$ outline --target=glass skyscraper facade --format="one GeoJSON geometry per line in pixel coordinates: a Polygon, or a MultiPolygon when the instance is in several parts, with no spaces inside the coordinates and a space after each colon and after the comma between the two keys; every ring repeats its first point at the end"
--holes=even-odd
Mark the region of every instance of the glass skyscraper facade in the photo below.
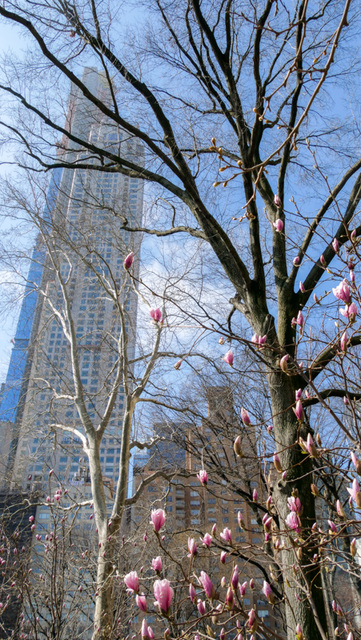
{"type": "MultiPolygon", "coordinates": [[[[137,298],[123,264],[124,258],[130,251],[139,252],[131,234],[121,228],[125,217],[131,225],[141,224],[143,205],[143,182],[118,173],[94,170],[90,167],[95,161],[91,153],[80,146],[62,141],[59,146],[62,161],[80,168],[64,168],[60,176],[55,173],[52,195],[42,222],[41,261],[35,255],[29,279],[39,291],[27,296],[20,316],[15,345],[6,387],[17,377],[24,392],[22,417],[17,422],[16,456],[12,478],[12,487],[28,490],[44,486],[51,468],[59,482],[79,485],[87,483],[87,463],[82,450],[80,434],[84,434],[84,425],[79,415],[80,397],[88,417],[96,428],[104,416],[110,394],[113,388],[125,332],[127,336],[127,354],[130,361],[134,358],[137,298]],[[23,370],[18,365],[20,350],[25,356],[23,370]],[[118,301],[124,307],[124,320],[119,312],[118,301]],[[32,336],[32,350],[27,352],[30,333],[32,336]],[[26,390],[22,385],[25,373],[27,378],[26,390]],[[32,319],[36,315],[36,327],[32,319]],[[25,326],[27,338],[23,338],[25,326]]],[[[77,137],[109,150],[121,148],[121,153],[141,164],[144,151],[138,140],[106,120],[94,105],[87,101],[78,89],[73,87],[69,99],[67,126],[77,137]]],[[[124,404],[124,392],[120,383],[101,449],[101,463],[105,481],[113,487],[118,479],[120,444],[124,404]]],[[[110,93],[105,76],[93,69],[86,69],[82,80],[94,94],[105,102],[110,101],[110,93]]],[[[14,421],[19,402],[14,393],[3,394],[7,419],[14,421]]],[[[136,265],[132,272],[137,275],[136,265]]]]}

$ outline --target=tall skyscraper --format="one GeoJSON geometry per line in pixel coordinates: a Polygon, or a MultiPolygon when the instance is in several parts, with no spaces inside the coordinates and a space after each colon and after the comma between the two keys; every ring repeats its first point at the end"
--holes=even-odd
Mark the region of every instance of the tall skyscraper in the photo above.
{"type": "MultiPolygon", "coordinates": [[[[79,168],[64,168],[50,210],[39,222],[45,255],[41,276],[37,281],[36,330],[31,358],[26,367],[27,384],[22,399],[23,411],[17,425],[17,444],[12,486],[29,490],[43,485],[51,468],[59,481],[76,484],[87,483],[87,465],[77,433],[85,433],[78,409],[81,403],[88,417],[96,427],[104,414],[115,379],[115,369],[120,356],[123,329],[117,301],[123,303],[125,311],[125,324],[128,340],[127,351],[129,360],[134,356],[137,299],[123,265],[124,257],[132,250],[137,253],[140,246],[134,246],[133,237],[121,228],[120,220],[126,219],[132,224],[139,224],[142,218],[143,198],[143,184],[141,180],[127,177],[117,172],[106,172],[84,167],[94,164],[94,156],[84,148],[64,141],[59,144],[62,160],[79,168]]],[[[76,136],[108,150],[122,148],[122,154],[141,163],[143,150],[138,140],[131,137],[113,123],[109,122],[93,104],[87,101],[77,87],[71,87],[66,127],[76,136]]],[[[118,392],[106,431],[101,457],[103,475],[111,486],[117,482],[124,399],[124,390],[118,384],[118,392]]],[[[85,69],[82,80],[101,101],[110,102],[111,95],[105,75],[93,69],[85,69]]]]}

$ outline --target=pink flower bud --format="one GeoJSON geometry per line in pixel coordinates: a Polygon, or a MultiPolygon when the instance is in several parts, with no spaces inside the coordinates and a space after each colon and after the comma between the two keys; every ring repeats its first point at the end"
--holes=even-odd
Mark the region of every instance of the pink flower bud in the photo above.
{"type": "Polygon", "coordinates": [[[247,581],[241,584],[243,585],[239,585],[239,589],[240,597],[243,597],[245,595],[247,587],[247,581]]]}
{"type": "Polygon", "coordinates": [[[237,437],[234,442],[233,448],[235,453],[238,457],[243,457],[243,453],[241,445],[242,439],[241,441],[241,436],[237,436],[237,437]]]}
{"type": "Polygon", "coordinates": [[[355,468],[358,475],[361,475],[361,462],[356,456],[354,452],[350,452],[352,453],[350,454],[352,462],[355,468]]]}
{"type": "Polygon", "coordinates": [[[239,570],[237,564],[234,568],[233,573],[231,579],[231,586],[235,591],[238,585],[239,575],[239,570]]]}
{"type": "Polygon", "coordinates": [[[287,363],[289,358],[289,354],[285,354],[280,360],[280,366],[281,370],[285,373],[288,373],[288,368],[287,363]]]}
{"type": "Polygon", "coordinates": [[[322,266],[326,266],[326,264],[327,264],[325,259],[323,255],[323,253],[320,257],[320,259],[319,259],[322,266]]]}
{"type": "Polygon", "coordinates": [[[215,522],[212,527],[211,532],[212,536],[216,536],[216,531],[217,527],[215,522]]]}
{"type": "Polygon", "coordinates": [[[353,538],[350,544],[350,552],[353,558],[354,557],[355,557],[357,551],[356,540],[357,539],[353,538]]]}
{"type": "Polygon", "coordinates": [[[252,501],[255,502],[257,502],[258,498],[258,495],[256,487],[255,489],[253,489],[252,497],[252,501]]]}
{"type": "Polygon", "coordinates": [[[225,355],[223,358],[224,361],[232,367],[233,366],[234,358],[233,352],[230,349],[225,355]]]}
{"type": "Polygon", "coordinates": [[[34,522],[34,517],[32,514],[29,518],[29,522],[31,523],[34,522]]]}
{"type": "Polygon", "coordinates": [[[143,593],[140,597],[140,595],[136,595],[136,603],[139,608],[140,609],[144,612],[147,612],[147,607],[146,598],[143,593]]]}
{"type": "Polygon", "coordinates": [[[283,471],[280,459],[277,453],[274,453],[273,460],[274,465],[276,470],[278,473],[282,473],[283,471]]]}
{"type": "Polygon", "coordinates": [[[304,413],[302,404],[300,400],[299,399],[296,403],[296,405],[293,409],[294,412],[296,417],[299,422],[304,422],[304,413]]]}
{"type": "Polygon", "coordinates": [[[277,219],[273,224],[273,226],[276,232],[282,232],[283,228],[284,228],[284,224],[282,220],[281,219],[277,219]]]}
{"type": "Polygon", "coordinates": [[[264,594],[268,601],[272,604],[274,603],[274,595],[272,589],[270,585],[267,581],[264,581],[263,584],[263,588],[262,590],[264,594]]]}
{"type": "Polygon", "coordinates": [[[243,518],[241,511],[238,511],[237,516],[238,523],[240,528],[243,528],[244,525],[243,518]]]}
{"type": "Polygon", "coordinates": [[[153,509],[151,513],[151,523],[153,524],[155,532],[159,532],[160,530],[163,526],[165,522],[165,513],[163,509],[159,509],[155,510],[153,509]]]}
{"type": "Polygon", "coordinates": [[[301,624],[297,624],[296,629],[296,639],[299,640],[304,640],[304,638],[301,626],[299,625],[301,624]]]}
{"type": "Polygon", "coordinates": [[[339,242],[336,237],[335,239],[334,237],[333,243],[332,241],[332,246],[335,253],[337,253],[339,249],[339,242]]]}
{"type": "Polygon", "coordinates": [[[305,289],[304,285],[302,281],[300,281],[299,286],[300,291],[303,293],[305,293],[305,289]]]}
{"type": "Polygon", "coordinates": [[[203,571],[201,571],[200,577],[200,581],[205,592],[207,597],[209,598],[213,598],[214,594],[214,589],[213,584],[207,573],[203,571]]]}
{"type": "Polygon", "coordinates": [[[132,266],[134,260],[134,256],[133,251],[126,256],[126,257],[123,263],[124,269],[129,270],[132,266]]]}
{"type": "Polygon", "coordinates": [[[282,203],[281,199],[278,194],[275,194],[274,197],[274,203],[278,209],[282,207],[282,203]]]}
{"type": "Polygon", "coordinates": [[[178,360],[174,366],[174,369],[179,370],[183,362],[183,360],[179,360],[179,362],[178,360]]]}
{"type": "Polygon", "coordinates": [[[340,347],[342,352],[346,352],[347,348],[348,339],[346,330],[344,331],[341,337],[340,343],[340,347]]]}
{"type": "Polygon", "coordinates": [[[341,500],[337,500],[336,505],[337,514],[338,514],[340,518],[345,518],[346,516],[345,512],[340,501],[341,500]]]}
{"type": "Polygon", "coordinates": [[[144,640],[147,639],[152,640],[152,631],[150,627],[148,627],[148,626],[145,619],[143,619],[142,624],[141,631],[141,635],[144,640]]]}
{"type": "Polygon", "coordinates": [[[297,267],[300,265],[300,258],[301,257],[297,256],[293,259],[293,264],[296,268],[297,267]]]}
{"type": "Polygon", "coordinates": [[[189,554],[188,552],[188,557],[192,557],[196,555],[197,553],[197,546],[195,541],[194,538],[188,538],[188,548],[189,554]]]}
{"type": "Polygon", "coordinates": [[[255,611],[252,607],[248,615],[248,626],[250,630],[251,630],[256,620],[256,616],[255,611]]]}
{"type": "Polygon", "coordinates": [[[208,481],[208,476],[207,472],[203,469],[202,471],[201,469],[197,475],[197,477],[199,481],[202,485],[207,485],[208,481]]]}
{"type": "Polygon", "coordinates": [[[220,562],[223,564],[225,564],[227,556],[227,553],[225,551],[221,551],[220,556],[220,562]]]}
{"type": "Polygon", "coordinates": [[[226,579],[224,575],[221,579],[221,586],[223,589],[226,585],[226,579]]]}
{"type": "Polygon", "coordinates": [[[294,530],[299,534],[301,530],[299,517],[296,512],[292,511],[286,516],[285,522],[286,524],[289,529],[294,530]]]}
{"type": "Polygon", "coordinates": [[[206,611],[205,605],[203,601],[199,599],[198,598],[197,608],[201,616],[205,615],[206,611]]]}
{"type": "Polygon", "coordinates": [[[303,327],[304,323],[304,319],[303,315],[301,311],[299,311],[297,316],[296,323],[301,327],[303,327]]]}
{"type": "Polygon", "coordinates": [[[189,596],[192,602],[195,602],[196,598],[196,593],[194,585],[191,582],[189,585],[189,596]]]}
{"type": "Polygon", "coordinates": [[[241,410],[241,419],[246,426],[250,426],[251,424],[251,423],[248,411],[242,407],[241,410]]]}
{"type": "Polygon", "coordinates": [[[227,591],[226,598],[226,605],[228,609],[232,609],[234,604],[234,598],[232,590],[230,586],[227,591]]]}
{"type": "Polygon", "coordinates": [[[328,520],[329,530],[330,533],[337,533],[337,528],[334,522],[330,520],[328,520]]]}

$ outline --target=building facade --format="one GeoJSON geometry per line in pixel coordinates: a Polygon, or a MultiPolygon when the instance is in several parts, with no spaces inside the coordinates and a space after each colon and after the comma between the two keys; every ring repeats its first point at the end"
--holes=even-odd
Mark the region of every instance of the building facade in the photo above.
{"type": "MultiPolygon", "coordinates": [[[[54,480],[59,483],[72,483],[77,486],[86,481],[87,465],[77,433],[84,433],[84,425],[79,415],[78,397],[82,396],[88,417],[96,427],[103,414],[113,385],[123,337],[127,333],[127,355],[131,361],[135,352],[135,330],[137,311],[137,298],[123,264],[125,256],[132,250],[137,254],[140,247],[134,245],[132,236],[121,228],[124,219],[135,225],[141,223],[143,204],[143,182],[118,173],[92,170],[93,158],[85,149],[63,140],[58,146],[62,161],[82,168],[65,168],[52,191],[51,204],[38,224],[41,230],[41,259],[35,254],[28,280],[33,283],[34,293],[27,296],[19,322],[7,384],[16,378],[17,382],[3,398],[4,416],[16,424],[16,431],[12,488],[28,490],[38,489],[47,484],[49,471],[53,470],[54,480]],[[124,310],[123,324],[117,301],[124,310]],[[30,333],[32,337],[32,350],[28,351],[30,333]],[[19,351],[24,356],[19,367],[19,351]],[[16,418],[20,405],[22,414],[16,418]],[[36,326],[31,318],[37,316],[36,326]],[[26,338],[22,335],[26,324],[26,338]],[[26,388],[23,380],[26,371],[26,388]]],[[[86,100],[77,87],[71,87],[66,127],[76,136],[109,150],[121,148],[124,155],[141,163],[143,152],[140,142],[106,120],[94,105],[86,100]]],[[[120,385],[108,425],[101,452],[102,469],[108,483],[117,483],[124,398],[124,392],[120,385]]],[[[95,96],[106,102],[112,97],[104,74],[89,68],[84,71],[83,81],[95,96]]],[[[132,274],[137,275],[136,265],[132,274]]]]}

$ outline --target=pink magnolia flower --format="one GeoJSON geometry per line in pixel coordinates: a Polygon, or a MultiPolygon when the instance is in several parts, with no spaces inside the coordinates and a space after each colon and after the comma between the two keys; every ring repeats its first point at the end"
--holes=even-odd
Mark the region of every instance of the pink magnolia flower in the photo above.
{"type": "Polygon", "coordinates": [[[226,542],[230,544],[232,543],[232,536],[231,531],[230,529],[226,527],[220,534],[220,537],[226,542]]]}
{"type": "Polygon", "coordinates": [[[305,445],[308,452],[312,458],[317,458],[319,455],[318,451],[313,441],[312,437],[310,433],[308,433],[306,443],[306,445],[305,445]]]}
{"type": "Polygon", "coordinates": [[[192,557],[196,555],[197,553],[197,546],[194,538],[188,538],[188,548],[189,554],[188,552],[188,557],[192,557]]]}
{"type": "Polygon", "coordinates": [[[302,532],[301,531],[300,522],[299,517],[295,511],[291,511],[287,516],[285,520],[286,525],[289,529],[294,530],[298,533],[302,532]]]}
{"type": "Polygon", "coordinates": [[[254,489],[253,490],[252,497],[252,501],[255,502],[257,502],[258,498],[258,493],[256,488],[254,489]]]}
{"type": "Polygon", "coordinates": [[[345,317],[352,323],[355,319],[358,312],[358,309],[355,303],[351,303],[350,305],[345,307],[345,309],[340,309],[340,313],[345,317]]]}
{"type": "Polygon", "coordinates": [[[348,488],[347,489],[352,499],[356,504],[358,508],[361,508],[361,493],[359,484],[356,478],[355,478],[352,485],[352,489],[348,488]]]}
{"type": "Polygon", "coordinates": [[[284,228],[284,224],[282,220],[281,219],[277,219],[273,224],[273,226],[276,232],[282,232],[283,228],[284,228]]]}
{"type": "Polygon", "coordinates": [[[212,540],[212,536],[208,533],[206,533],[201,541],[204,546],[209,547],[210,547],[212,540]]]}
{"type": "Polygon", "coordinates": [[[277,194],[275,194],[274,197],[274,203],[278,209],[282,207],[282,202],[280,196],[277,194]]]}
{"type": "Polygon", "coordinates": [[[153,587],[155,599],[160,608],[164,613],[168,613],[172,601],[173,595],[173,590],[170,585],[170,582],[166,579],[161,580],[156,580],[153,587]]]}
{"type": "Polygon", "coordinates": [[[350,270],[349,272],[349,276],[352,284],[356,283],[355,282],[355,275],[354,271],[350,270]]]}
{"type": "Polygon", "coordinates": [[[240,528],[243,528],[244,525],[243,518],[241,511],[238,511],[237,516],[238,523],[240,528]]]}
{"type": "Polygon", "coordinates": [[[250,426],[251,424],[250,417],[248,411],[242,407],[241,410],[241,419],[246,426],[250,426]]]}
{"type": "Polygon", "coordinates": [[[139,608],[144,612],[147,612],[147,607],[146,598],[143,593],[142,595],[137,595],[136,598],[136,603],[139,608]]]}
{"type": "Polygon", "coordinates": [[[319,259],[322,266],[326,266],[326,264],[327,264],[325,259],[323,255],[323,253],[320,257],[320,259],[319,259]]]}
{"type": "Polygon", "coordinates": [[[247,581],[245,581],[245,582],[240,585],[239,584],[239,589],[240,597],[243,597],[245,595],[247,587],[247,581]]]}
{"type": "Polygon", "coordinates": [[[270,585],[267,581],[264,581],[262,590],[265,596],[270,603],[273,603],[274,601],[274,595],[272,589],[270,585]]]}
{"type": "Polygon", "coordinates": [[[203,469],[202,471],[201,469],[197,475],[197,477],[199,481],[202,485],[207,485],[208,481],[208,476],[207,472],[203,469]]]}
{"type": "Polygon", "coordinates": [[[225,355],[223,358],[224,361],[232,367],[233,366],[234,358],[233,352],[230,349],[225,355]]]}
{"type": "Polygon", "coordinates": [[[200,581],[205,592],[207,597],[209,598],[213,598],[214,592],[214,587],[212,582],[210,578],[206,572],[205,571],[201,571],[200,577],[200,581]]]}
{"type": "Polygon", "coordinates": [[[304,285],[302,281],[300,281],[299,286],[300,291],[303,293],[305,293],[305,289],[304,285]]]}
{"type": "Polygon", "coordinates": [[[160,309],[158,308],[154,309],[151,309],[149,313],[150,313],[151,318],[157,323],[161,323],[162,321],[162,314],[160,309]]]}
{"type": "Polygon", "coordinates": [[[174,366],[175,369],[178,370],[179,370],[183,362],[183,360],[179,360],[179,362],[178,360],[174,366]]]}
{"type": "Polygon", "coordinates": [[[160,573],[162,569],[162,560],[160,556],[155,557],[157,558],[152,559],[152,567],[155,572],[160,573]]]}
{"type": "Polygon", "coordinates": [[[334,237],[333,243],[332,241],[332,246],[335,253],[337,253],[339,249],[339,242],[336,237],[335,239],[334,237]]]}
{"type": "Polygon", "coordinates": [[[134,256],[133,251],[126,256],[126,257],[123,263],[124,268],[127,270],[129,270],[132,266],[134,260],[134,256]]]}
{"type": "Polygon", "coordinates": [[[220,556],[220,562],[223,564],[225,564],[227,556],[227,555],[226,551],[221,551],[220,556]]]}
{"type": "Polygon", "coordinates": [[[273,518],[267,514],[265,514],[265,516],[263,518],[263,525],[266,532],[268,532],[272,529],[271,528],[273,522],[273,518]]]}
{"type": "Polygon", "coordinates": [[[296,389],[295,396],[295,400],[296,402],[301,399],[302,395],[302,389],[298,389],[297,391],[296,389]]]}
{"type": "Polygon", "coordinates": [[[349,305],[351,301],[351,296],[350,289],[347,283],[346,279],[344,279],[337,287],[332,289],[332,291],[335,297],[343,302],[347,305],[349,305]]]}
{"type": "Polygon", "coordinates": [[[292,496],[287,499],[288,508],[292,511],[298,514],[302,514],[302,505],[300,500],[299,497],[294,497],[292,496]]]}
{"type": "Polygon", "coordinates": [[[297,267],[300,265],[300,260],[299,256],[296,256],[293,260],[293,264],[296,268],[297,267]]]}
{"type": "Polygon", "coordinates": [[[159,509],[155,510],[153,509],[151,513],[151,523],[153,524],[155,532],[159,532],[160,530],[163,526],[165,522],[165,513],[163,509],[159,509]]]}
{"type": "Polygon", "coordinates": [[[138,593],[139,589],[139,582],[138,575],[136,571],[133,571],[124,576],[124,582],[127,588],[127,590],[132,591],[136,593],[138,593]]]}

